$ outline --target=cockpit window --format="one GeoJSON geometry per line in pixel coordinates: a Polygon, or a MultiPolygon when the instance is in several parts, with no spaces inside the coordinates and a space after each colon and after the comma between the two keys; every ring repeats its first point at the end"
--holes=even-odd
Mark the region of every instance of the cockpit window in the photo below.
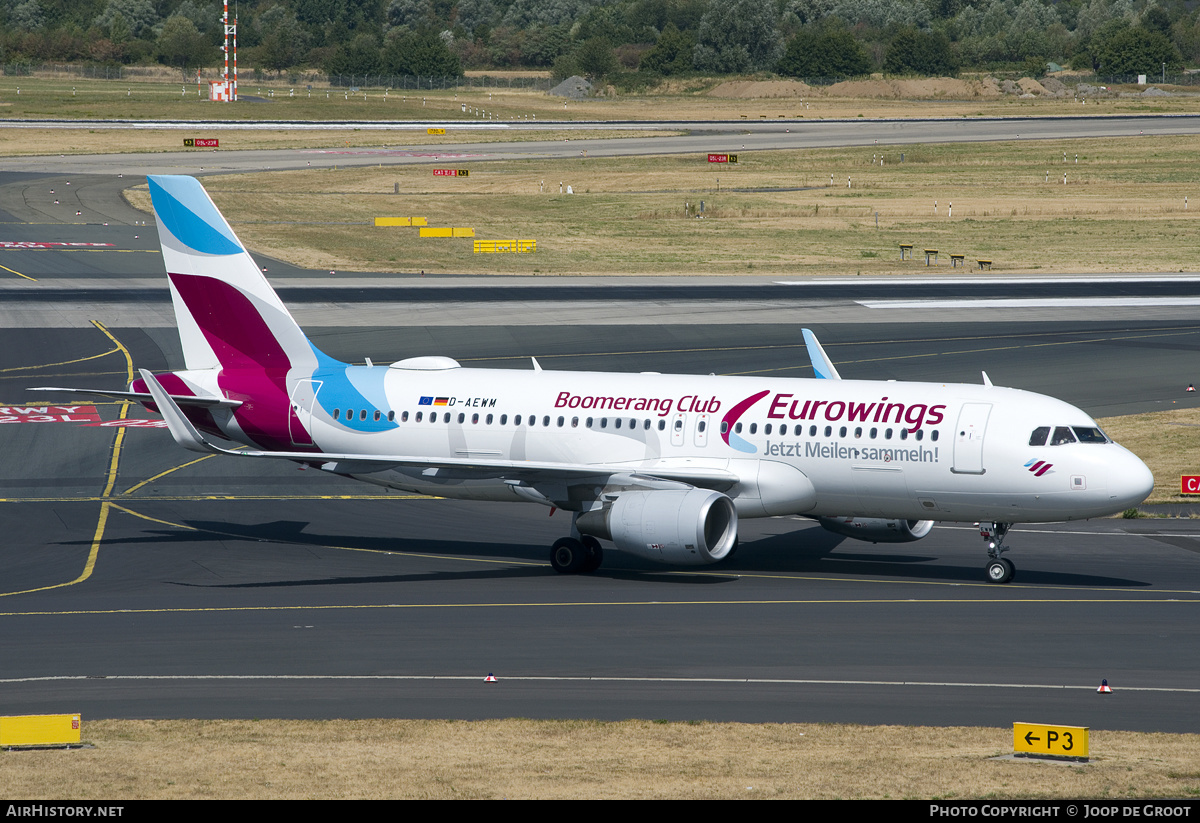
{"type": "Polygon", "coordinates": [[[1079,441],[1083,443],[1104,443],[1109,441],[1106,436],[1098,427],[1072,427],[1073,430],[1079,441]]]}
{"type": "Polygon", "coordinates": [[[1050,444],[1052,446],[1062,445],[1075,442],[1076,438],[1072,432],[1070,427],[1061,426],[1055,427],[1050,444]]]}
{"type": "Polygon", "coordinates": [[[1050,427],[1044,426],[1037,428],[1033,431],[1029,440],[1029,446],[1043,446],[1045,445],[1050,432],[1050,427]]]}

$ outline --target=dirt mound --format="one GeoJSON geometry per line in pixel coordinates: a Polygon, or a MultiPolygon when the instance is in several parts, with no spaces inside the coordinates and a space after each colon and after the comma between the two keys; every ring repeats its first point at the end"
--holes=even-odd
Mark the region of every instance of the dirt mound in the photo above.
{"type": "Polygon", "coordinates": [[[1046,88],[1046,92],[1054,96],[1065,96],[1068,92],[1068,87],[1055,77],[1047,77],[1042,81],[1042,85],[1046,88]]]}
{"type": "Polygon", "coordinates": [[[590,96],[593,91],[593,87],[591,83],[583,77],[576,75],[568,78],[547,92],[551,95],[581,99],[590,96]]]}
{"type": "Polygon", "coordinates": [[[1017,81],[1017,84],[1024,93],[1041,96],[1047,94],[1047,89],[1039,82],[1032,78],[1024,77],[1017,81]]]}
{"type": "Polygon", "coordinates": [[[874,78],[867,80],[844,81],[833,85],[827,91],[828,96],[909,99],[949,98],[954,99],[968,99],[985,95],[984,87],[978,82],[943,77],[939,78],[907,79],[884,79],[874,78]]]}
{"type": "Polygon", "coordinates": [[[857,80],[843,81],[832,85],[826,90],[827,96],[838,97],[883,97],[894,98],[899,96],[891,83],[881,79],[873,78],[869,80],[857,80]]]}
{"type": "Polygon", "coordinates": [[[708,92],[708,96],[723,98],[748,99],[771,98],[800,98],[813,96],[816,92],[814,88],[800,81],[792,80],[776,80],[772,81],[731,81],[722,83],[708,92]]]}

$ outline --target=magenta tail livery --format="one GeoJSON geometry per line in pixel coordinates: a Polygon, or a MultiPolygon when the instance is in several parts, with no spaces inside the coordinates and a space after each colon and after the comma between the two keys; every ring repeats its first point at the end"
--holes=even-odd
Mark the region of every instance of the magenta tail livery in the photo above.
{"type": "Polygon", "coordinates": [[[175,440],[185,448],[251,459],[286,459],[380,485],[417,493],[466,499],[533,502],[572,513],[571,530],[549,552],[555,570],[570,573],[594,571],[601,563],[604,539],[622,551],[676,565],[718,562],[735,550],[739,518],[806,515],[837,534],[874,542],[903,542],[924,538],[936,520],[979,521],[988,548],[987,579],[1002,584],[1014,573],[1002,541],[1011,524],[1071,520],[1113,514],[1143,501],[1153,486],[1152,474],[1138,458],[1106,437],[1087,413],[1054,398],[990,385],[843,380],[811,331],[802,331],[818,379],[602,373],[463,368],[447,357],[415,357],[385,366],[355,366],[332,360],[309,342],[199,183],[189,177],[151,176],[149,182],[187,369],[155,376],[144,370],[126,392],[94,392],[139,400],[163,415],[175,440]]]}

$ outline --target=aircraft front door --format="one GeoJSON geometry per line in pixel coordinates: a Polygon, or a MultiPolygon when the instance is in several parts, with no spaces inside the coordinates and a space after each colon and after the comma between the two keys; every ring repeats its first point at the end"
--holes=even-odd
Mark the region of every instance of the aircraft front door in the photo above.
{"type": "Polygon", "coordinates": [[[990,414],[991,404],[981,403],[965,403],[961,409],[955,433],[953,464],[951,471],[960,474],[984,474],[983,455],[984,437],[988,418],[990,414]]]}
{"type": "Polygon", "coordinates": [[[323,382],[304,378],[297,383],[292,392],[289,413],[288,426],[292,444],[299,446],[308,446],[313,445],[312,434],[312,420],[316,396],[323,382]]]}

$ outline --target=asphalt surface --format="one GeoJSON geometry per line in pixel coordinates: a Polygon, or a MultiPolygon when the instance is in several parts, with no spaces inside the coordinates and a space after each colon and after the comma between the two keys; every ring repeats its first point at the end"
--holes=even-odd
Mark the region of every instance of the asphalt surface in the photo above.
{"type": "MultiPolygon", "coordinates": [[[[130,411],[137,424],[116,428],[120,406],[25,391],[33,385],[120,387],[132,366],[162,370],[181,365],[153,230],[113,196],[126,180],[73,177],[74,196],[110,213],[112,225],[54,225],[53,210],[26,194],[51,179],[0,174],[0,209],[19,221],[2,227],[11,240],[113,242],[113,246],[0,251],[0,522],[8,538],[0,546],[0,697],[7,713],[78,710],[88,717],[570,717],[994,725],[1020,720],[1155,731],[1200,731],[1200,627],[1200,529],[1190,520],[1107,520],[1014,530],[1009,540],[1017,578],[1004,588],[983,583],[984,546],[971,524],[945,524],[920,543],[888,546],[851,542],[793,517],[743,522],[739,555],[716,566],[690,570],[657,567],[612,552],[596,576],[560,577],[547,565],[547,548],[569,525],[540,507],[418,499],[279,464],[201,457],[178,449],[146,411],[130,411]],[[1116,693],[1094,693],[1103,677],[1116,693]]],[[[984,369],[995,383],[1055,394],[1098,416],[1197,405],[1182,388],[1199,377],[1200,287],[1187,276],[1051,283],[950,282],[898,292],[891,284],[752,281],[573,282],[571,288],[512,279],[469,288],[458,279],[344,277],[333,287],[321,275],[263,261],[318,346],[348,361],[447,353],[467,365],[517,367],[534,355],[545,368],[808,375],[799,326],[813,327],[847,378],[979,381],[984,369]],[[915,298],[949,301],[949,308],[899,311],[874,302],[915,298]],[[982,297],[1046,301],[1041,307],[980,308],[969,301],[982,297]],[[1117,301],[1114,307],[1054,301],[1082,297],[1117,301]]]]}

